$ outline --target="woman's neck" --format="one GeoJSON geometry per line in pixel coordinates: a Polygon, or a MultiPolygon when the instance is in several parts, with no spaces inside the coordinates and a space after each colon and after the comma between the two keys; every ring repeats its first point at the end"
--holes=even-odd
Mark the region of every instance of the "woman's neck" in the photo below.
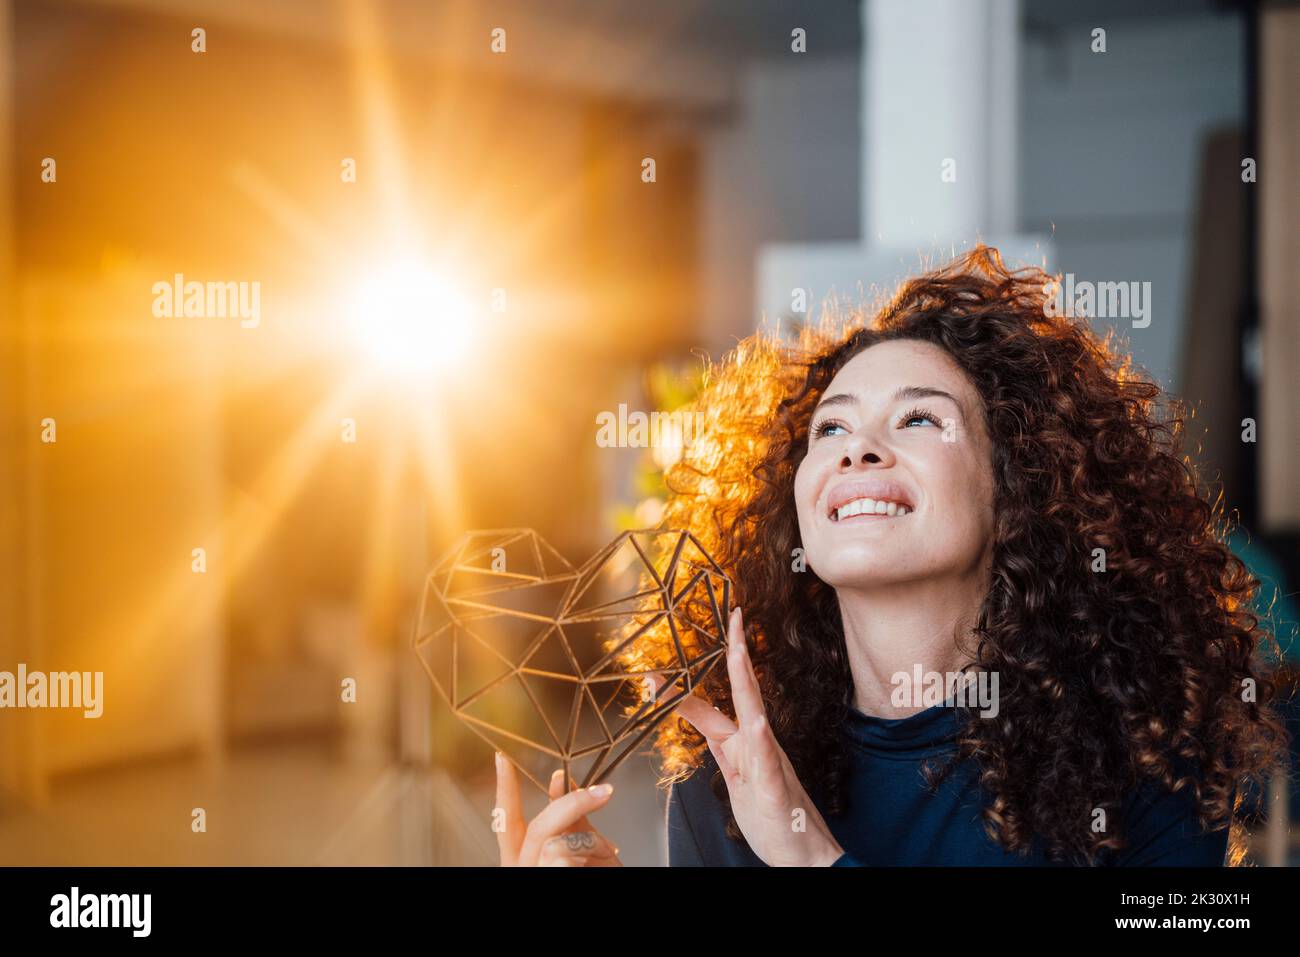
{"type": "Polygon", "coordinates": [[[969,637],[986,590],[982,576],[965,579],[930,579],[868,591],[837,590],[844,628],[849,665],[854,683],[854,706],[864,714],[885,717],[904,717],[926,709],[921,688],[913,682],[919,668],[924,681],[941,680],[932,676],[955,674],[972,661],[969,637]],[[907,682],[893,680],[901,673],[907,675],[907,682]],[[958,638],[967,648],[958,647],[958,638]]]}

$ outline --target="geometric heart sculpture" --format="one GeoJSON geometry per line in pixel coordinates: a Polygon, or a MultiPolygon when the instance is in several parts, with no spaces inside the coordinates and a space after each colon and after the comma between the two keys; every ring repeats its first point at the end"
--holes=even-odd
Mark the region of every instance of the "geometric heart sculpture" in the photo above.
{"type": "Polygon", "coordinates": [[[731,597],[731,580],[690,532],[655,530],[625,532],[576,569],[529,528],[468,532],[428,574],[412,646],[442,699],[473,732],[503,753],[545,794],[551,771],[558,766],[565,772],[565,784],[597,785],[628,757],[723,658],[731,597]]]}

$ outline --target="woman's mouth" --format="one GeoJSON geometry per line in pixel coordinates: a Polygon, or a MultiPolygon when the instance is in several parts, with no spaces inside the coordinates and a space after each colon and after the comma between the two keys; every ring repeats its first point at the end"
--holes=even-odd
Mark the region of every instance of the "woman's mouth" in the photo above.
{"type": "Polygon", "coordinates": [[[860,497],[830,510],[829,517],[833,523],[856,517],[904,517],[913,510],[904,503],[867,497],[860,497]]]}

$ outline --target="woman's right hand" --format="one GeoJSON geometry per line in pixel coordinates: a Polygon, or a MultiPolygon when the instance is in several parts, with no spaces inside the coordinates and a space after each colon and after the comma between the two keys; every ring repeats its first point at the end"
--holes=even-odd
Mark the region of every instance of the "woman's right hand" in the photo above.
{"type": "Polygon", "coordinates": [[[769,866],[831,866],[845,853],[801,783],[767,720],[766,708],[747,648],[742,612],[738,606],[732,612],[728,633],[727,667],[736,717],[735,722],[696,694],[686,694],[675,710],[704,736],[725,781],[735,821],[753,850],[769,866]]]}
{"type": "Polygon", "coordinates": [[[504,812],[504,823],[497,833],[501,866],[534,866],[611,867],[622,866],[617,849],[594,829],[586,815],[604,807],[612,796],[612,785],[606,784],[564,792],[564,776],[560,769],[554,773],[549,784],[550,803],[530,822],[524,823],[518,773],[513,764],[498,752],[496,756],[496,810],[504,812]]]}

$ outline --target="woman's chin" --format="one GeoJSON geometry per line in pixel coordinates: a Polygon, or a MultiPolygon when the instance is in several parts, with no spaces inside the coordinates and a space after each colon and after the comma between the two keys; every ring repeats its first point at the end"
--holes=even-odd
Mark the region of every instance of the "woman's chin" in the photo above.
{"type": "Polygon", "coordinates": [[[871,554],[838,554],[828,562],[816,566],[818,577],[836,590],[859,591],[877,590],[915,579],[917,574],[906,566],[901,556],[888,556],[876,552],[871,554]]]}

